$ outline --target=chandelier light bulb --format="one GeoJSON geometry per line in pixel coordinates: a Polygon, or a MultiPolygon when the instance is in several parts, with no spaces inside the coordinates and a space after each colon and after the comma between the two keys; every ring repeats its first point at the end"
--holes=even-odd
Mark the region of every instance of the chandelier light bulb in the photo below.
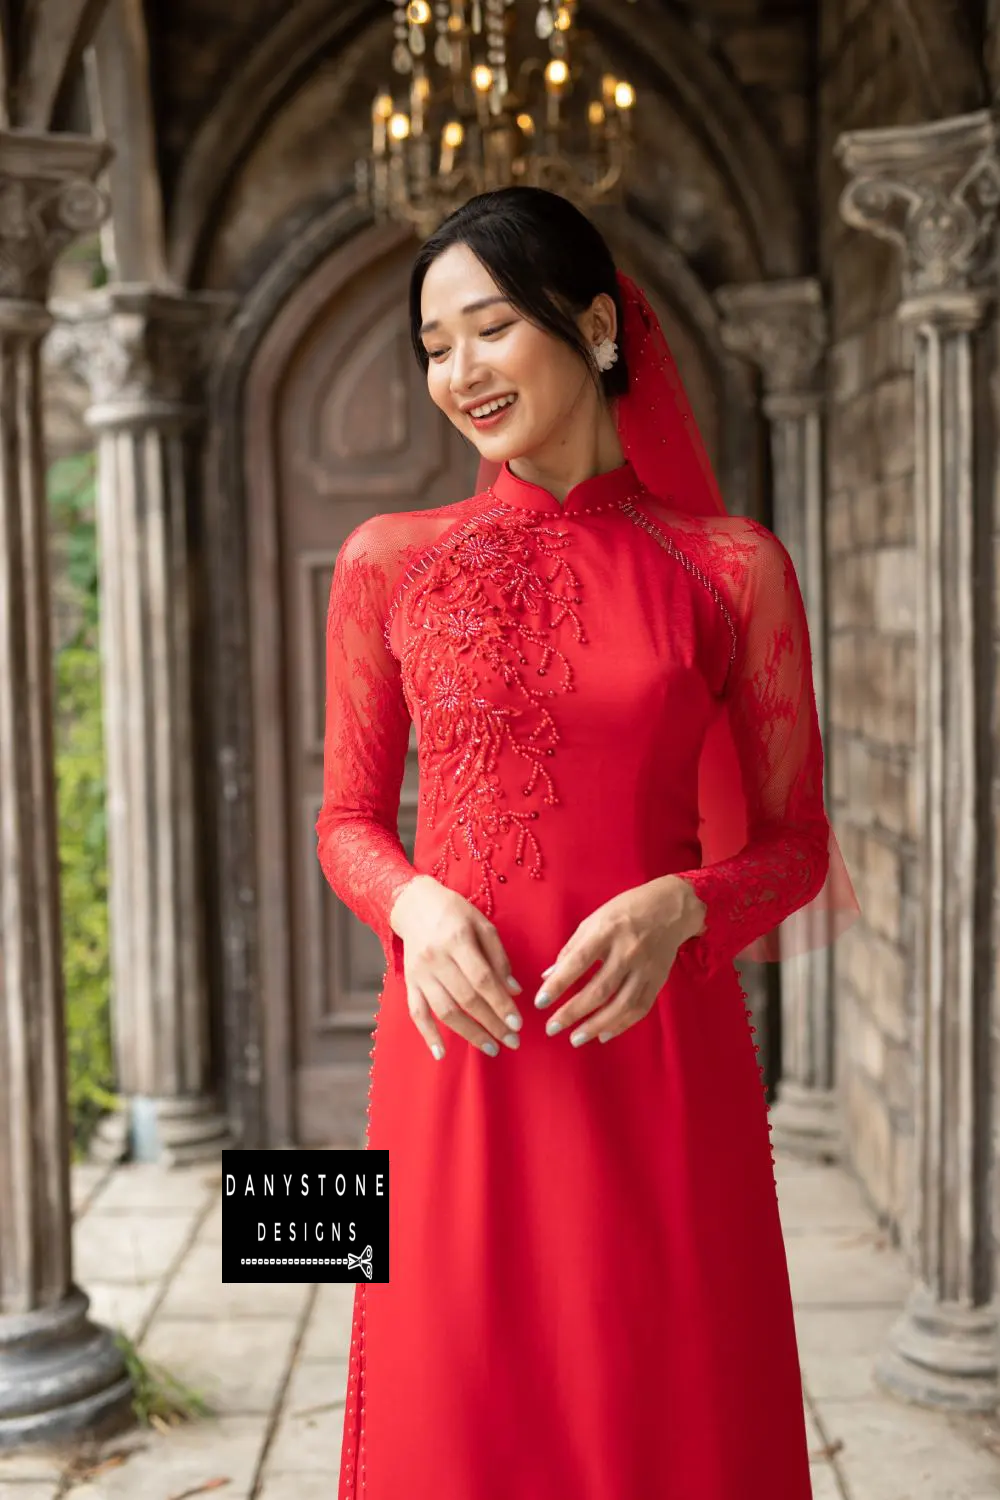
{"type": "Polygon", "coordinates": [[[579,0],[534,0],[535,28],[510,24],[523,8],[514,0],[391,0],[397,21],[387,57],[393,71],[371,102],[371,146],[356,166],[357,192],[377,218],[409,224],[426,237],[470,195],[517,182],[550,189],[586,206],[620,201],[635,149],[632,115],[637,93],[631,84],[577,52],[579,0]]]}
{"type": "Polygon", "coordinates": [[[461,121],[452,120],[447,122],[442,131],[442,140],[439,165],[439,171],[442,176],[447,177],[455,170],[455,153],[463,145],[465,133],[461,121]]]}

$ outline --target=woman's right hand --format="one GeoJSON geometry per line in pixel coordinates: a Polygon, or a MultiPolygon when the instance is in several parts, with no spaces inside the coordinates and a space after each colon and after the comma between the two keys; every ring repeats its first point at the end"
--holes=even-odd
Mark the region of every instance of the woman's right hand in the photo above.
{"type": "Polygon", "coordinates": [[[522,989],[512,976],[509,961],[496,928],[473,904],[429,875],[417,875],[404,886],[390,911],[390,927],[403,940],[405,977],[410,1016],[436,1058],[443,1057],[445,1050],[434,1018],[495,1057],[498,1040],[515,1049],[519,1044],[520,1013],[512,997],[522,989]]]}

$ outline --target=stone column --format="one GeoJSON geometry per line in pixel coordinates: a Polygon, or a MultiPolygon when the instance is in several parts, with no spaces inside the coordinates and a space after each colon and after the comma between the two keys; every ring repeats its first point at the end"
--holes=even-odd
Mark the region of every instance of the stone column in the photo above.
{"type": "Polygon", "coordinates": [[[917,759],[921,896],[916,953],[914,1288],[876,1372],[884,1385],[911,1401],[963,1411],[992,1409],[1000,1398],[990,1216],[990,1006],[995,980],[991,909],[995,838],[990,799],[994,760],[992,642],[996,420],[990,391],[996,366],[997,210],[1000,194],[997,121],[989,110],[928,125],[855,133],[840,137],[838,155],[850,177],[840,207],[847,222],[894,243],[902,253],[903,292],[899,314],[915,329],[915,500],[919,598],[917,759]]]}
{"type": "Polygon", "coordinates": [[[107,208],[92,182],[108,156],[107,146],[81,137],[0,133],[0,934],[0,1448],[62,1440],[77,1432],[114,1427],[128,1419],[131,1391],[120,1353],[108,1331],[88,1321],[88,1297],[73,1283],[60,899],[53,742],[46,510],[38,347],[51,322],[46,305],[53,259],[78,233],[96,230],[107,208]]]}
{"type": "MultiPolygon", "coordinates": [[[[723,318],[721,330],[725,345],[760,368],[764,385],[764,411],[771,426],[773,527],[793,557],[809,622],[819,719],[826,743],[827,713],[822,366],[826,342],[826,324],[819,285],[813,278],[726,287],[715,296],[723,318]]],[[[829,948],[783,960],[781,967],[781,1077],[771,1114],[775,1144],[816,1159],[835,1159],[840,1153],[840,1126],[835,1094],[832,962],[829,948]]]]}
{"type": "Polygon", "coordinates": [[[216,294],[182,294],[141,285],[110,285],[62,313],[57,357],[70,361],[88,381],[93,401],[86,418],[97,436],[101,642],[108,793],[110,919],[113,1019],[118,1088],[126,1101],[126,1142],[119,1142],[115,1116],[106,1121],[101,1145],[110,1151],[125,1144],[134,1159],[174,1165],[216,1156],[229,1140],[213,1094],[205,943],[202,851],[206,843],[196,807],[193,672],[195,668],[188,527],[189,491],[207,360],[232,301],[216,294]]]}

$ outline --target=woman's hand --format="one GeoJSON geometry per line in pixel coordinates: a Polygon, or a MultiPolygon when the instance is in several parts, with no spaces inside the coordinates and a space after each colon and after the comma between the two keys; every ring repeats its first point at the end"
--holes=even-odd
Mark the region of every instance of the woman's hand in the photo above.
{"type": "Polygon", "coordinates": [[[402,940],[409,1014],[437,1060],[445,1051],[434,1017],[494,1057],[499,1052],[495,1038],[516,1049],[522,1018],[511,996],[522,989],[512,976],[510,964],[496,928],[473,904],[428,875],[417,875],[404,886],[393,905],[389,924],[402,940]]]}
{"type": "Polygon", "coordinates": [[[581,991],[551,1016],[546,1029],[550,1035],[585,1017],[591,1018],[569,1038],[578,1046],[598,1035],[603,1042],[625,1031],[648,1014],[667,979],[682,943],[703,931],[705,907],[690,884],[676,876],[666,876],[617,895],[584,919],[544,976],[545,982],[534,1003],[541,1008],[551,1004],[600,959],[601,967],[581,991]]]}

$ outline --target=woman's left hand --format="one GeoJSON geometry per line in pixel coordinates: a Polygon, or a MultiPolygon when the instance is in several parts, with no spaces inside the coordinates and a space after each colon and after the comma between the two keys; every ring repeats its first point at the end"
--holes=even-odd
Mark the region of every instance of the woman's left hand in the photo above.
{"type": "Polygon", "coordinates": [[[689,883],[672,874],[620,893],[590,914],[578,927],[549,970],[535,1002],[537,1006],[549,1006],[600,959],[601,966],[580,992],[553,1014],[545,1029],[551,1035],[586,1017],[590,1018],[569,1039],[578,1046],[598,1035],[602,1041],[620,1034],[648,1015],[673,966],[681,944],[703,931],[705,907],[689,883]]]}

